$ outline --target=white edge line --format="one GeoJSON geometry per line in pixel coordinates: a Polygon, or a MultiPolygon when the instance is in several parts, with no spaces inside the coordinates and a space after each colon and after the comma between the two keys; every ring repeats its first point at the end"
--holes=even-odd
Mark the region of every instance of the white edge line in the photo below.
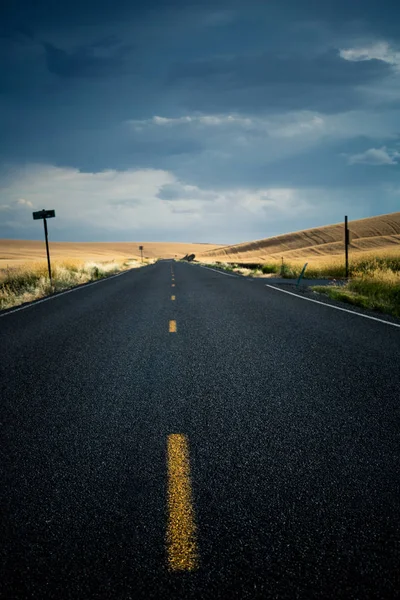
{"type": "Polygon", "coordinates": [[[134,270],[134,268],[106,277],[102,279],[77,286],[71,289],[60,292],[54,295],[46,296],[46,297],[36,301],[32,301],[31,303],[16,308],[8,311],[2,314],[0,314],[0,318],[5,317],[9,315],[26,309],[59,297],[91,286],[114,278],[125,274],[129,272],[134,270]]]}
{"type": "Polygon", "coordinates": [[[227,273],[223,271],[215,269],[201,265],[194,265],[205,269],[213,271],[227,276],[230,276],[236,278],[240,278],[236,275],[232,275],[234,274],[227,273]]]}
{"type": "Polygon", "coordinates": [[[400,328],[400,324],[389,322],[385,320],[374,317],[343,308],[335,306],[331,304],[323,302],[302,296],[286,290],[283,290],[272,285],[266,284],[266,287],[294,296],[300,299],[305,300],[326,306],[336,310],[342,311],[354,315],[376,321],[389,325],[400,328]]]}

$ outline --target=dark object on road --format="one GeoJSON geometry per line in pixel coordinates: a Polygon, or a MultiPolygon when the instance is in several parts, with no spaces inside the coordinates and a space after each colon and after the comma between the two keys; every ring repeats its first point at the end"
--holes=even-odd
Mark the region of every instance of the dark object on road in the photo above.
{"type": "Polygon", "coordinates": [[[195,258],[195,254],[189,254],[188,256],[188,254],[184,256],[182,260],[185,260],[189,262],[193,261],[195,258]]]}

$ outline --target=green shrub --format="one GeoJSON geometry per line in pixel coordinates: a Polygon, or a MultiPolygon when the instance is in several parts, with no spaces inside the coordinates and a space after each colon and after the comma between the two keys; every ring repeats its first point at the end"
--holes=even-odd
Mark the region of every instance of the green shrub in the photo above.
{"type": "MultiPolygon", "coordinates": [[[[292,267],[285,263],[283,263],[280,268],[280,273],[281,277],[286,278],[292,278],[296,276],[296,269],[292,267]]],[[[300,275],[300,270],[299,273],[300,275]]]]}
{"type": "Polygon", "coordinates": [[[279,265],[277,263],[275,264],[265,264],[261,266],[261,269],[262,273],[267,274],[274,273],[278,273],[280,269],[279,265]]]}

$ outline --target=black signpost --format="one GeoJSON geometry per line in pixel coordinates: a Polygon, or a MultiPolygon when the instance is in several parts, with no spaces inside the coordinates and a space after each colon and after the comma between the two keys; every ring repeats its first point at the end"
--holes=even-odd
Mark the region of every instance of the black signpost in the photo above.
{"type": "Polygon", "coordinates": [[[55,217],[55,210],[46,210],[44,209],[40,211],[33,212],[33,220],[43,219],[45,236],[46,248],[47,256],[48,268],[50,283],[52,285],[51,265],[50,260],[49,248],[48,243],[48,239],[47,218],[51,218],[55,217]]]}
{"type": "Polygon", "coordinates": [[[143,246],[141,246],[143,245],[139,246],[139,249],[141,253],[141,262],[143,262],[143,246]]]}

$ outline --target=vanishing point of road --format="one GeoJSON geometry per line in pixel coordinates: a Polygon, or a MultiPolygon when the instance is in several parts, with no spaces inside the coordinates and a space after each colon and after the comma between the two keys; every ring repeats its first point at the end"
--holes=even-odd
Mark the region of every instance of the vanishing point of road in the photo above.
{"type": "Polygon", "coordinates": [[[8,599],[125,599],[148,598],[399,599],[400,517],[400,327],[312,302],[266,286],[265,282],[233,277],[189,264],[161,261],[0,316],[0,359],[2,512],[0,597],[8,599]]]}

